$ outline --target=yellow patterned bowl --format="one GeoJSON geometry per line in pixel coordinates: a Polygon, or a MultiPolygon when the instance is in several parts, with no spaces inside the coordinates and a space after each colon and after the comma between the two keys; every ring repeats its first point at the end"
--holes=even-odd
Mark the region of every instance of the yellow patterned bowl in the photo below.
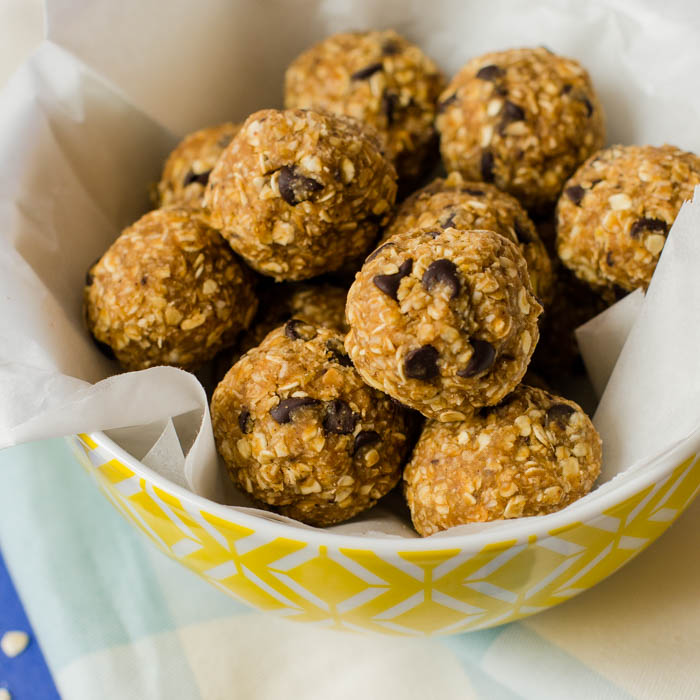
{"type": "Polygon", "coordinates": [[[496,530],[419,539],[341,535],[328,531],[302,529],[236,511],[196,495],[164,479],[124,451],[102,432],[68,438],[75,454],[119,511],[168,554],[220,589],[255,608],[297,620],[334,628],[406,635],[452,634],[489,627],[522,618],[563,602],[609,576],[661,535],[690,503],[700,487],[700,439],[696,436],[653,461],[617,478],[598,498],[545,517],[503,522],[496,530]]]}

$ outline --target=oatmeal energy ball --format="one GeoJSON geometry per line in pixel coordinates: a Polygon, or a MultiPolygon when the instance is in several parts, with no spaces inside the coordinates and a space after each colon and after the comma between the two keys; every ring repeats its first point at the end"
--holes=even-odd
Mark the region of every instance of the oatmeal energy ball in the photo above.
{"type": "Polygon", "coordinates": [[[543,48],[531,49],[516,49],[487,54],[471,60],[461,69],[441,96],[436,124],[441,136],[441,152],[447,171],[460,171],[466,179],[491,182],[513,195],[529,210],[545,210],[554,204],[566,180],[586,158],[604,144],[604,119],[602,110],[588,74],[577,61],[556,55],[543,48]]]}
{"type": "Polygon", "coordinates": [[[535,226],[517,200],[494,186],[481,182],[466,182],[458,172],[453,172],[445,179],[437,179],[408,197],[398,208],[391,223],[386,229],[380,244],[386,242],[392,235],[420,228],[442,228],[451,227],[462,230],[482,229],[495,231],[517,244],[526,261],[533,291],[536,297],[546,305],[551,296],[553,280],[550,258],[539,236],[535,226]]]}
{"type": "Polygon", "coordinates": [[[394,164],[401,178],[411,180],[420,175],[436,146],[434,122],[437,99],[445,85],[444,78],[435,64],[422,51],[392,30],[336,34],[326,39],[301,54],[288,68],[285,77],[285,106],[289,108],[315,108],[353,117],[375,128],[385,153],[394,164]]]}
{"type": "Polygon", "coordinates": [[[280,513],[313,525],[328,525],[345,520],[370,507],[399,481],[407,439],[403,409],[386,396],[365,385],[344,351],[341,334],[293,319],[268,335],[261,345],[247,353],[228,373],[216,389],[212,400],[211,411],[217,446],[235,483],[255,498],[275,508],[280,513]]]}
{"type": "Polygon", "coordinates": [[[391,239],[368,258],[349,291],[346,312],[350,329],[345,344],[355,366],[366,382],[426,416],[443,421],[464,420],[476,406],[492,405],[498,402],[520,382],[538,339],[537,319],[543,309],[532,294],[525,261],[514,243],[491,231],[462,231],[448,227],[444,230],[425,229],[391,239]]]}
{"type": "Polygon", "coordinates": [[[416,530],[424,536],[462,524],[545,514],[559,510],[589,492],[600,471],[601,463],[601,441],[592,423],[577,404],[532,387],[521,385],[499,405],[478,411],[462,422],[442,423],[428,420],[404,474],[405,493],[416,530]]]}
{"type": "Polygon", "coordinates": [[[600,151],[587,161],[567,183],[557,206],[557,248],[562,261],[580,278],[595,288],[603,289],[615,285],[629,291],[649,284],[670,229],[684,201],[692,199],[695,186],[700,184],[700,157],[672,146],[623,146],[618,145],[600,151]]]}
{"type": "Polygon", "coordinates": [[[85,291],[85,310],[88,327],[97,341],[111,347],[119,362],[127,369],[134,370],[159,365],[171,365],[191,369],[212,358],[218,351],[234,342],[238,333],[248,326],[256,310],[257,300],[253,292],[252,275],[240,263],[220,235],[194,216],[192,211],[184,208],[166,208],[149,212],[122,233],[103,256],[88,272],[85,291]]]}
{"type": "Polygon", "coordinates": [[[211,171],[222,152],[238,131],[241,125],[227,122],[216,126],[201,129],[186,136],[171,153],[165,163],[161,179],[157,186],[157,207],[173,204],[185,204],[200,208],[203,204],[203,194],[211,171]]]}
{"type": "Polygon", "coordinates": [[[396,171],[381,153],[375,136],[358,122],[349,118],[302,110],[262,110],[251,115],[219,159],[210,176],[205,196],[213,224],[252,268],[279,281],[305,279],[340,268],[345,262],[366,252],[377,235],[380,225],[387,223],[396,195],[396,171]]]}

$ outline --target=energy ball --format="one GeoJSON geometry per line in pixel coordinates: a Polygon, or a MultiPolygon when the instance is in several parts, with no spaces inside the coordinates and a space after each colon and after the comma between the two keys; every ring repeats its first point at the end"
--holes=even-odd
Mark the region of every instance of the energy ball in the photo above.
{"type": "Polygon", "coordinates": [[[203,196],[210,173],[219,157],[225,148],[240,129],[240,124],[228,122],[219,125],[198,130],[186,136],[172,152],[166,160],[161,178],[157,186],[156,206],[183,204],[198,208],[203,206],[203,196]]]}
{"type": "Polygon", "coordinates": [[[190,370],[211,359],[218,351],[234,342],[238,333],[249,325],[257,306],[251,273],[241,264],[221,236],[186,209],[173,207],[151,211],[125,230],[87,274],[85,292],[85,308],[88,327],[96,340],[110,347],[121,364],[130,371],[157,365],[171,365],[190,370]]]}
{"type": "Polygon", "coordinates": [[[379,243],[384,243],[393,235],[420,228],[442,228],[451,227],[463,230],[481,229],[495,231],[517,244],[527,263],[530,280],[535,296],[546,305],[550,300],[553,282],[551,261],[532,221],[516,199],[490,184],[464,181],[459,173],[453,172],[445,179],[437,179],[408,197],[397,209],[393,219],[379,243]]]}
{"type": "Polygon", "coordinates": [[[213,224],[252,268],[279,281],[307,279],[339,268],[346,262],[366,252],[376,237],[380,226],[387,222],[396,196],[396,173],[390,162],[381,154],[376,136],[353,119],[303,110],[270,110],[258,111],[250,116],[218,161],[209,178],[205,198],[213,224]]]}
{"type": "Polygon", "coordinates": [[[329,284],[316,285],[300,283],[274,285],[260,295],[259,313],[248,330],[240,337],[237,348],[239,356],[248,350],[259,345],[268,333],[293,317],[314,325],[332,329],[345,334],[348,330],[345,320],[345,308],[347,293],[345,289],[329,284]]]}
{"type": "Polygon", "coordinates": [[[344,343],[356,368],[366,382],[426,416],[442,421],[464,420],[476,406],[496,404],[521,381],[539,336],[537,320],[542,308],[532,293],[525,261],[516,245],[502,236],[490,231],[465,231],[447,228],[438,230],[420,230],[392,238],[368,258],[349,291],[346,312],[350,330],[344,343]]]}
{"type": "Polygon", "coordinates": [[[216,443],[234,482],[249,494],[285,515],[313,525],[328,525],[346,520],[370,507],[398,483],[407,442],[405,417],[402,408],[385,396],[364,384],[343,349],[342,336],[337,332],[293,319],[269,334],[260,346],[250,351],[234,365],[214,392],[211,408],[216,443]]]}
{"type": "Polygon", "coordinates": [[[418,47],[391,30],[337,34],[326,39],[301,54],[287,69],[285,77],[285,107],[290,108],[313,108],[353,117],[375,128],[387,157],[393,162],[402,180],[413,180],[421,175],[436,148],[437,142],[434,124],[437,100],[445,84],[443,75],[434,63],[418,47]]]}
{"type": "Polygon", "coordinates": [[[446,170],[461,172],[466,179],[491,182],[516,197],[528,210],[543,211],[556,202],[566,180],[587,157],[603,146],[605,135],[603,112],[587,72],[574,60],[556,55],[543,48],[525,48],[486,54],[470,61],[461,69],[441,96],[436,124],[441,136],[441,151],[446,170]]]}
{"type": "Polygon", "coordinates": [[[623,146],[617,145],[601,151],[588,160],[567,183],[556,210],[558,253],[563,262],[580,278],[595,288],[603,289],[617,286],[628,291],[648,286],[671,227],[684,201],[692,199],[695,186],[700,184],[700,157],[672,146],[623,146]]]}
{"type": "Polygon", "coordinates": [[[601,441],[591,421],[577,404],[532,387],[521,385],[499,405],[478,411],[462,422],[444,423],[428,421],[404,473],[404,487],[414,526],[420,535],[425,536],[462,524],[547,514],[561,509],[589,492],[601,469],[601,441]]]}

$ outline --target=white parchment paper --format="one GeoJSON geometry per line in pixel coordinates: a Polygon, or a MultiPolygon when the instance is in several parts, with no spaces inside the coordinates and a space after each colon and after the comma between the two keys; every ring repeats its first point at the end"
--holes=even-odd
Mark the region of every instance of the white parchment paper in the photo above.
{"type": "MultiPolygon", "coordinates": [[[[344,29],[393,27],[421,45],[451,76],[468,58],[488,50],[540,44],[579,59],[590,70],[607,112],[609,142],[660,144],[666,142],[700,152],[700,91],[691,89],[700,74],[700,49],[694,25],[681,10],[665,14],[652,3],[553,0],[423,1],[321,0],[211,0],[158,3],[67,0],[47,2],[49,37],[0,94],[0,447],[51,436],[102,430],[165,477],[205,497],[247,508],[247,500],[220,478],[205,393],[193,375],[169,367],[124,374],[97,352],[83,326],[81,313],[83,274],[124,228],[147,209],[146,186],[157,179],[164,157],[184,132],[226,119],[241,120],[254,109],[280,105],[284,67],[298,52],[327,34],[344,29]]],[[[670,446],[686,439],[700,424],[700,324],[695,317],[700,307],[700,198],[677,220],[646,298],[627,299],[582,331],[585,358],[602,398],[594,420],[604,439],[604,485],[586,498],[590,500],[670,446]]],[[[412,536],[401,501],[389,499],[356,521],[335,527],[337,531],[412,536]]]]}

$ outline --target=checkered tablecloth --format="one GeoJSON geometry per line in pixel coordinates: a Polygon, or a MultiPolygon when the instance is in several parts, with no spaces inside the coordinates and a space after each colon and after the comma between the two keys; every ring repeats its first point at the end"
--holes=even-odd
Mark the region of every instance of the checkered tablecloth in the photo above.
{"type": "Polygon", "coordinates": [[[62,439],[0,451],[0,546],[61,696],[73,700],[141,698],[262,700],[282,697],[310,699],[377,698],[504,699],[533,698],[689,700],[700,698],[700,602],[700,556],[689,558],[687,552],[700,552],[700,501],[696,502],[666,535],[616,575],[578,598],[520,623],[445,639],[409,639],[356,635],[324,630],[249,611],[163,555],[120,517],[77,463],[62,439]]]}

